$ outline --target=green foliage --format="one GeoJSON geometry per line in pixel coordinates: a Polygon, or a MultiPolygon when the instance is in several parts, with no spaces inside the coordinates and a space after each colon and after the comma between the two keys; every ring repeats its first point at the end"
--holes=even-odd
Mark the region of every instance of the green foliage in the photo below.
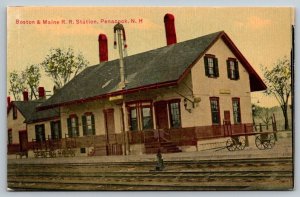
{"type": "Polygon", "coordinates": [[[25,89],[29,90],[30,88],[31,92],[30,97],[32,100],[33,96],[37,98],[36,92],[38,88],[41,75],[40,70],[38,65],[31,65],[27,67],[22,71],[20,73],[16,71],[14,71],[9,74],[9,82],[10,86],[9,90],[9,94],[13,94],[14,100],[21,100],[20,96],[25,89]]]}
{"type": "Polygon", "coordinates": [[[25,81],[21,74],[20,74],[15,70],[10,73],[9,74],[9,82],[10,86],[9,90],[9,94],[12,94],[14,98],[14,100],[20,100],[21,97],[20,96],[26,87],[25,81]]]}
{"type": "Polygon", "coordinates": [[[27,86],[28,86],[31,91],[31,100],[33,97],[34,96],[37,100],[37,96],[36,92],[39,86],[39,82],[41,77],[40,70],[40,69],[38,65],[30,65],[23,71],[22,72],[22,76],[26,81],[27,86]]]}
{"type": "Polygon", "coordinates": [[[55,49],[51,49],[49,54],[46,57],[42,63],[40,64],[48,76],[51,77],[54,83],[57,88],[60,88],[75,76],[90,63],[85,59],[81,53],[77,55],[75,55],[73,49],[68,48],[67,50],[57,48],[55,49]]]}
{"type": "Polygon", "coordinates": [[[289,129],[288,122],[287,111],[288,103],[291,93],[291,69],[290,62],[285,56],[284,58],[277,60],[272,69],[269,70],[267,67],[263,67],[264,76],[265,78],[264,82],[265,82],[268,88],[265,92],[265,94],[274,96],[279,103],[285,118],[285,129],[289,129]]]}
{"type": "Polygon", "coordinates": [[[254,104],[252,104],[253,114],[254,117],[258,119],[266,125],[269,125],[271,123],[272,117],[274,110],[271,108],[262,107],[254,104]]]}

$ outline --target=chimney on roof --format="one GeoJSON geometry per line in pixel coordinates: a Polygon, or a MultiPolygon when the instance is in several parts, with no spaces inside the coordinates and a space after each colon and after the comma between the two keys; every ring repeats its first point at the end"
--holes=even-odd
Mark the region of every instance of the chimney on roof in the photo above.
{"type": "Polygon", "coordinates": [[[99,57],[100,63],[103,62],[108,61],[108,51],[107,38],[105,34],[99,34],[98,38],[99,48],[99,57]]]}
{"type": "Polygon", "coordinates": [[[23,101],[28,101],[29,99],[28,92],[29,91],[25,90],[23,92],[23,101]]]}
{"type": "Polygon", "coordinates": [[[45,91],[44,87],[38,87],[38,91],[39,99],[41,99],[45,98],[45,91]]]}
{"type": "Polygon", "coordinates": [[[176,32],[174,22],[175,19],[173,15],[168,13],[164,16],[165,29],[167,42],[167,45],[169,45],[177,43],[176,32]]]}
{"type": "Polygon", "coordinates": [[[9,95],[7,98],[7,106],[9,106],[11,102],[11,99],[9,95]]]}

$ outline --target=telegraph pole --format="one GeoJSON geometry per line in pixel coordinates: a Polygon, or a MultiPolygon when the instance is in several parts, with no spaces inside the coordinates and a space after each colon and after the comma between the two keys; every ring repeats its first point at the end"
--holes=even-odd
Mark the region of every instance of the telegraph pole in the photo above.
{"type": "MultiPolygon", "coordinates": [[[[125,30],[123,24],[117,23],[114,27],[114,48],[116,49],[118,44],[119,53],[119,57],[120,75],[120,82],[118,86],[119,90],[122,90],[126,88],[125,70],[124,65],[124,59],[127,55],[127,51],[126,50],[127,48],[125,30]]],[[[124,142],[123,147],[123,155],[128,155],[130,150],[129,149],[128,136],[127,138],[126,131],[128,131],[128,130],[126,122],[126,107],[124,99],[124,97],[121,98],[123,99],[122,104],[122,130],[124,142]]]]}

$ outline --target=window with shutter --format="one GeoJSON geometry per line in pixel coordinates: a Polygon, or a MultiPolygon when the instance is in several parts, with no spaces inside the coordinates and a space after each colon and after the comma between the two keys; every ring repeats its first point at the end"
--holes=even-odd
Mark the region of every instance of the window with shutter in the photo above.
{"type": "Polygon", "coordinates": [[[82,118],[82,123],[83,135],[86,136],[87,134],[87,120],[85,115],[83,115],[82,118]]]}
{"type": "Polygon", "coordinates": [[[86,136],[95,135],[95,124],[94,115],[90,112],[86,112],[88,113],[84,113],[86,114],[82,116],[82,121],[83,131],[83,135],[88,135],[86,136]]]}
{"type": "Polygon", "coordinates": [[[137,131],[138,129],[137,114],[137,108],[135,107],[129,107],[129,114],[130,130],[133,131],[137,131]]]}
{"type": "Polygon", "coordinates": [[[38,124],[40,125],[35,125],[35,133],[36,141],[40,142],[45,141],[46,137],[45,139],[45,128],[44,124],[38,124]]]}
{"type": "Polygon", "coordinates": [[[70,115],[68,119],[67,118],[68,130],[68,136],[70,137],[74,137],[79,136],[79,132],[78,117],[75,115],[70,115]]]}
{"type": "Polygon", "coordinates": [[[153,125],[152,116],[151,106],[143,106],[141,112],[142,110],[142,121],[144,131],[146,129],[153,129],[153,125]]]}
{"type": "Polygon", "coordinates": [[[134,131],[145,130],[153,129],[153,118],[152,105],[152,101],[150,100],[144,100],[140,101],[135,101],[127,102],[126,104],[128,115],[128,122],[130,131],[134,131]]]}
{"type": "Polygon", "coordinates": [[[12,129],[8,129],[8,144],[13,144],[13,138],[12,133],[12,129]]]}
{"type": "Polygon", "coordinates": [[[218,59],[213,55],[206,54],[208,55],[204,56],[205,73],[206,76],[214,78],[216,77],[220,77],[219,76],[218,59]]]}
{"type": "Polygon", "coordinates": [[[241,123],[241,119],[240,104],[240,99],[238,98],[232,98],[233,113],[234,121],[235,124],[239,124],[241,123]]]}
{"type": "Polygon", "coordinates": [[[238,61],[235,61],[235,79],[238,80],[239,78],[239,74],[238,61]]]}
{"type": "Polygon", "coordinates": [[[219,77],[219,72],[218,63],[218,59],[216,58],[213,59],[214,65],[213,64],[214,68],[214,77],[219,77]]]}
{"type": "Polygon", "coordinates": [[[227,60],[227,66],[228,78],[232,80],[237,80],[239,79],[239,75],[238,62],[236,59],[231,58],[227,60]]]}
{"type": "Polygon", "coordinates": [[[219,98],[217,97],[210,97],[211,112],[212,120],[212,124],[216,124],[219,125],[220,123],[220,113],[219,102],[219,98]]]}
{"type": "Polygon", "coordinates": [[[62,138],[61,129],[61,125],[60,120],[56,121],[52,121],[50,122],[51,132],[51,139],[60,139],[62,138]]]}
{"type": "Polygon", "coordinates": [[[93,114],[91,115],[91,119],[92,123],[91,121],[92,125],[92,135],[95,135],[95,119],[93,114]]]}
{"type": "Polygon", "coordinates": [[[168,105],[169,109],[170,124],[171,128],[180,128],[181,126],[181,120],[180,103],[180,99],[176,100],[169,101],[168,105]]]}

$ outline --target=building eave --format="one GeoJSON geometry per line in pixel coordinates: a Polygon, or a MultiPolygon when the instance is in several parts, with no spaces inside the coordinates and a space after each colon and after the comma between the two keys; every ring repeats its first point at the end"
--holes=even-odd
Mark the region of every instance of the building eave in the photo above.
{"type": "Polygon", "coordinates": [[[70,105],[84,103],[107,98],[114,96],[130,94],[151,89],[156,89],[164,87],[176,86],[178,83],[177,79],[173,81],[171,81],[154,84],[148,85],[130,89],[121,90],[105,94],[87,98],[70,101],[66,102],[60,103],[44,106],[37,107],[38,112],[39,111],[57,107],[70,106],[70,105]]]}

